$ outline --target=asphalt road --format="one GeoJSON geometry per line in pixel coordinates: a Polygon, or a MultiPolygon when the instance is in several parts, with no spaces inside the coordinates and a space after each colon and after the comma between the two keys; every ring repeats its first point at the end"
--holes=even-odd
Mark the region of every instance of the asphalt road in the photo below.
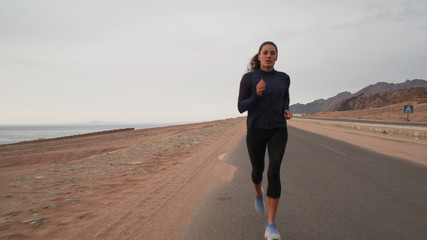
{"type": "MultiPolygon", "coordinates": [[[[390,240],[399,239],[427,239],[427,167],[403,160],[375,153],[350,144],[294,128],[289,127],[289,140],[281,170],[282,182],[282,196],[276,219],[279,232],[285,240],[325,239],[329,240],[336,239],[344,240],[353,239],[385,239],[390,240]]],[[[266,216],[258,216],[254,208],[254,192],[250,178],[250,165],[244,139],[243,137],[234,150],[227,154],[223,161],[238,168],[232,181],[208,189],[195,209],[191,218],[181,234],[180,239],[263,239],[266,221],[266,216]]],[[[264,190],[267,183],[264,180],[264,190]]]]}

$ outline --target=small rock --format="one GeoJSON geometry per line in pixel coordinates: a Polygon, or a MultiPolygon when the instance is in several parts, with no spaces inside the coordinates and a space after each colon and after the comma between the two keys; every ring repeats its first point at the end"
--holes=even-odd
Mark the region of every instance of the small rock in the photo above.
{"type": "Polygon", "coordinates": [[[63,199],[67,201],[68,200],[72,200],[77,199],[81,196],[72,196],[70,197],[66,197],[63,199]]]}
{"type": "Polygon", "coordinates": [[[10,222],[14,220],[8,219],[0,219],[0,223],[10,222]]]}
{"type": "Polygon", "coordinates": [[[16,212],[10,212],[2,216],[13,216],[14,217],[18,215],[24,211],[18,211],[16,212]]]}
{"type": "Polygon", "coordinates": [[[0,231],[3,231],[8,229],[9,227],[9,225],[4,225],[6,226],[0,226],[0,231]]]}
{"type": "Polygon", "coordinates": [[[3,196],[1,197],[6,198],[12,198],[14,195],[12,193],[8,193],[3,196]]]}
{"type": "Polygon", "coordinates": [[[39,208],[45,209],[52,208],[56,208],[59,206],[57,205],[44,205],[39,208]]]}
{"type": "Polygon", "coordinates": [[[47,221],[47,218],[42,218],[38,219],[33,219],[25,221],[24,221],[21,223],[32,225],[30,226],[38,227],[42,225],[43,223],[47,221]]]}

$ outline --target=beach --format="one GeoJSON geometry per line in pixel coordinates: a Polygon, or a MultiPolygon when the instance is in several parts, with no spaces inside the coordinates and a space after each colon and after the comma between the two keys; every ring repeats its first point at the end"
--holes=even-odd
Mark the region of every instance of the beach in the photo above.
{"type": "MultiPolygon", "coordinates": [[[[231,150],[246,133],[246,117],[233,118],[209,122],[145,129],[119,131],[115,132],[27,142],[0,146],[0,184],[1,188],[0,225],[0,239],[175,239],[190,216],[194,207],[205,191],[211,187],[233,179],[234,167],[221,161],[225,154],[231,150]]],[[[378,134],[317,125],[291,120],[288,125],[345,141],[385,154],[396,156],[418,164],[426,165],[426,141],[395,136],[391,137],[378,134]]]]}

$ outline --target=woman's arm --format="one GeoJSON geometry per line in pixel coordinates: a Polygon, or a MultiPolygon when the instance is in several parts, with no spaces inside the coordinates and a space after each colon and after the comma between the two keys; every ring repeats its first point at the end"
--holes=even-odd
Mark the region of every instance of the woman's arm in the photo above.
{"type": "Polygon", "coordinates": [[[293,116],[292,112],[289,111],[290,98],[289,93],[290,82],[290,78],[288,76],[287,81],[287,85],[286,90],[284,96],[284,100],[283,113],[286,120],[288,120],[292,118],[293,116]]]}
{"type": "Polygon", "coordinates": [[[257,100],[261,97],[255,92],[251,92],[251,82],[249,77],[248,77],[246,73],[242,78],[240,85],[238,101],[238,109],[240,113],[242,113],[248,110],[254,106],[257,102],[257,100]]]}

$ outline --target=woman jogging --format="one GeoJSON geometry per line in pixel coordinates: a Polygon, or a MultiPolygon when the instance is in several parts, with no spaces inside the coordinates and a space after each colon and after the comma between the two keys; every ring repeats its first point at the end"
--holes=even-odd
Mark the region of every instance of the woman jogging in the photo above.
{"type": "Polygon", "coordinates": [[[265,206],[264,197],[264,192],[261,186],[265,163],[265,151],[268,150],[269,161],[267,174],[268,186],[266,194],[268,218],[265,234],[265,238],[269,239],[281,239],[275,224],[275,216],[278,206],[281,193],[280,170],[282,159],[284,155],[288,137],[286,120],[292,119],[293,115],[289,110],[289,92],[290,78],[286,73],[277,71],[273,68],[278,56],[278,50],[276,45],[272,42],[264,42],[260,47],[258,53],[252,59],[250,63],[249,72],[244,74],[240,83],[240,88],[238,100],[238,109],[240,113],[248,111],[247,118],[247,135],[246,139],[248,151],[252,167],[252,171],[251,175],[255,190],[256,195],[255,200],[255,207],[258,213],[263,214],[265,206]]]}

